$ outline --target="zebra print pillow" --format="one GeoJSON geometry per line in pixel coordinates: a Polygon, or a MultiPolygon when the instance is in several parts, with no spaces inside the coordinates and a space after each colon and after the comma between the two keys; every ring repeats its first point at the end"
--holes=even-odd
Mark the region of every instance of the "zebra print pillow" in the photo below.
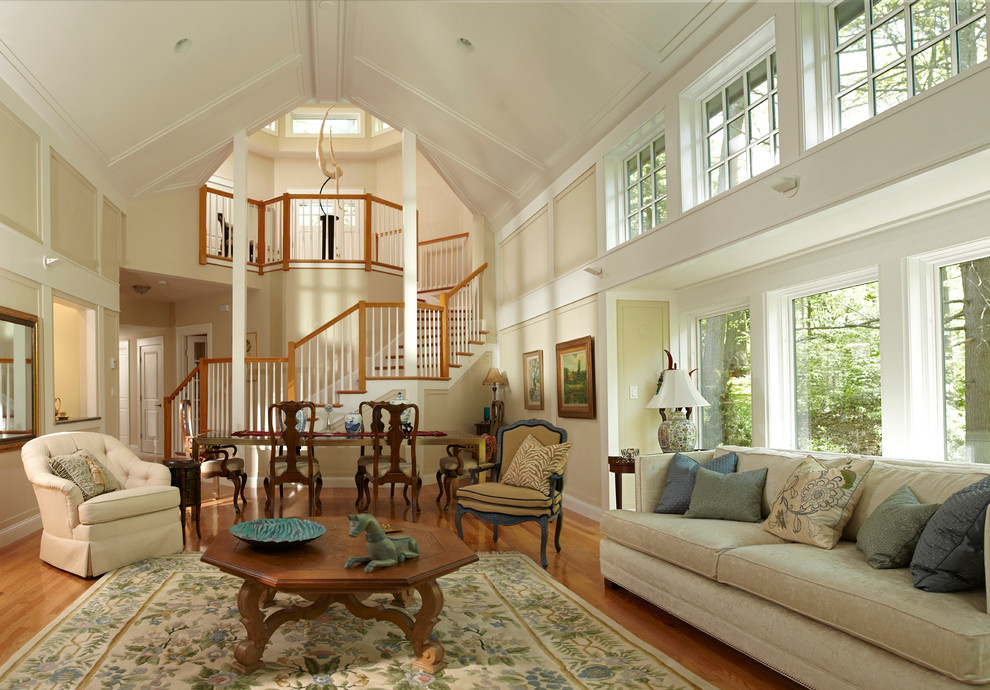
{"type": "Polygon", "coordinates": [[[550,492],[549,478],[551,474],[558,473],[562,471],[572,444],[568,442],[560,444],[527,448],[522,458],[517,455],[500,481],[505,484],[538,490],[545,495],[549,496],[550,492]]]}

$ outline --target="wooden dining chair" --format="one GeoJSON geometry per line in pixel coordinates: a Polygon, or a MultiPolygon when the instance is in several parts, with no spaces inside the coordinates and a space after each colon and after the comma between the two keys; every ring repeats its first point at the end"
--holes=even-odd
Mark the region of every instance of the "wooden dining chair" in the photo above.
{"type": "Polygon", "coordinates": [[[268,422],[271,450],[268,476],[263,480],[266,496],[265,514],[270,518],[275,514],[273,490],[277,487],[284,508],[283,486],[288,483],[305,484],[308,490],[308,508],[310,516],[322,514],[321,492],[323,483],[319,463],[315,456],[313,438],[316,415],[315,405],[311,402],[285,401],[271,404],[268,410],[268,422]],[[304,462],[304,469],[299,467],[300,462],[304,462]]]}
{"type": "MultiPolygon", "coordinates": [[[[418,500],[422,482],[417,463],[416,452],[416,440],[418,432],[419,416],[418,406],[410,403],[394,404],[384,402],[373,405],[371,427],[373,455],[370,472],[366,472],[364,481],[370,489],[372,513],[376,513],[378,501],[378,487],[383,484],[404,484],[403,495],[407,503],[410,503],[408,489],[412,487],[412,520],[416,521],[419,509],[418,500]],[[409,431],[403,431],[402,415],[407,409],[412,411],[409,431]],[[402,446],[406,440],[409,454],[408,460],[403,459],[402,446]]],[[[367,487],[364,494],[370,493],[367,487]]]]}
{"type": "MultiPolygon", "coordinates": [[[[244,493],[246,478],[243,459],[236,457],[237,447],[232,445],[210,445],[199,447],[200,477],[206,479],[214,478],[214,499],[219,498],[219,478],[230,479],[234,487],[233,504],[236,513],[240,513],[238,497],[245,506],[247,502],[244,493]]],[[[192,442],[196,434],[194,427],[191,400],[183,399],[179,404],[180,420],[184,443],[185,456],[192,458],[192,442]]]]}

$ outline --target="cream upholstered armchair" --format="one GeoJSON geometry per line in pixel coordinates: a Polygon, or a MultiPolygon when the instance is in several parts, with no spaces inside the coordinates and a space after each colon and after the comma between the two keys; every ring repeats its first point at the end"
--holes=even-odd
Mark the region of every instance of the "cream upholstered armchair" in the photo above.
{"type": "Polygon", "coordinates": [[[51,565],[84,577],[92,577],[146,558],[183,551],[179,509],[180,498],[178,489],[171,486],[171,473],[163,465],[142,461],[116,438],[93,432],[67,432],[47,435],[31,440],[22,447],[22,462],[27,476],[35,490],[43,525],[40,558],[51,565]],[[72,455],[85,450],[114,476],[107,480],[122,487],[85,500],[79,485],[54,473],[51,464],[53,458],[72,455]]]}

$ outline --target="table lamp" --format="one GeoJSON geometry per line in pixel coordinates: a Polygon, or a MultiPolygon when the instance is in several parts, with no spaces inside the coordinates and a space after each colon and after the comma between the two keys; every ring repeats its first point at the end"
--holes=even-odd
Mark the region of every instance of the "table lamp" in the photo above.
{"type": "Polygon", "coordinates": [[[686,371],[677,368],[675,367],[664,371],[662,385],[659,391],[647,404],[647,409],[660,409],[675,408],[670,418],[661,422],[658,429],[658,440],[663,452],[681,452],[693,450],[697,439],[697,430],[693,422],[687,419],[685,412],[681,408],[686,408],[708,406],[709,404],[700,394],[686,371]]]}
{"type": "Polygon", "coordinates": [[[482,383],[484,385],[492,385],[492,401],[495,402],[497,398],[497,393],[499,385],[506,385],[508,382],[504,375],[497,368],[493,367],[489,369],[489,370],[485,378],[482,383]]]}

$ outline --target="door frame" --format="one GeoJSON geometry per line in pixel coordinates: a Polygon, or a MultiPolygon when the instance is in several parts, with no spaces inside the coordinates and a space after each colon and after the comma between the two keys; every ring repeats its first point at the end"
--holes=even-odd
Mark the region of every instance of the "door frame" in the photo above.
{"type": "Polygon", "coordinates": [[[138,433],[137,446],[144,452],[152,452],[157,454],[164,449],[164,416],[163,401],[166,394],[164,387],[164,336],[154,336],[150,337],[138,338],[136,342],[138,379],[137,383],[138,395],[138,433]],[[143,446],[145,435],[145,417],[143,389],[142,348],[148,346],[160,346],[162,354],[158,375],[158,384],[163,400],[157,404],[157,426],[159,430],[159,438],[154,451],[144,451],[143,446]]]}
{"type": "Polygon", "coordinates": [[[176,374],[177,382],[181,381],[190,371],[185,370],[185,362],[186,340],[188,336],[206,334],[207,338],[207,358],[212,357],[212,345],[213,341],[212,330],[212,323],[203,323],[184,326],[178,326],[174,328],[176,348],[176,374]]]}

